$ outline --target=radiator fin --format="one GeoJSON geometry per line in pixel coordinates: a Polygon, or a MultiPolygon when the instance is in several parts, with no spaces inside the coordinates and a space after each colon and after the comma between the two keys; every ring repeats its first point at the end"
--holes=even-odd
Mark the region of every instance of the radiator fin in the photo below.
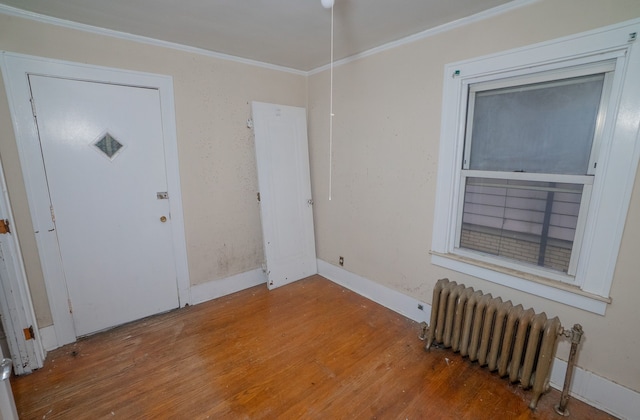
{"type": "Polygon", "coordinates": [[[562,328],[558,317],[548,319],[545,313],[536,314],[533,309],[525,309],[519,304],[514,306],[510,301],[505,302],[501,299],[447,279],[441,279],[436,283],[433,293],[431,317],[426,342],[428,350],[434,343],[453,350],[483,366],[514,383],[518,382],[525,388],[532,388],[534,394],[530,407],[535,408],[540,395],[548,390],[551,366],[556,350],[558,337],[562,328]]]}

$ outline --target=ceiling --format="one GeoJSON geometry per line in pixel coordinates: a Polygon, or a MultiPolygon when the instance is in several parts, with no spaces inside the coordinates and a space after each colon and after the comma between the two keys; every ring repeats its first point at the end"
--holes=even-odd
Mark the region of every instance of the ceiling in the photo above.
{"type": "MultiPolygon", "coordinates": [[[[0,0],[0,4],[51,17],[197,48],[303,71],[309,71],[327,64],[330,60],[331,10],[323,8],[320,0],[76,0],[0,0]]],[[[510,2],[512,0],[335,0],[334,13],[335,48],[334,57],[339,60],[403,38],[510,2]]]]}

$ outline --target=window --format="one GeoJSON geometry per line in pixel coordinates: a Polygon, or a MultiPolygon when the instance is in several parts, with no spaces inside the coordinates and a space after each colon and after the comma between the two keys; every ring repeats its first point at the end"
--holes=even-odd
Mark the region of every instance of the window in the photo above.
{"type": "Polygon", "coordinates": [[[463,212],[459,234],[459,247],[499,256],[533,266],[545,268],[571,274],[575,273],[575,265],[572,261],[577,224],[581,208],[584,213],[586,206],[581,206],[584,184],[513,180],[508,178],[485,178],[465,177],[465,186],[463,212]]]}
{"type": "MultiPolygon", "coordinates": [[[[575,276],[580,244],[580,235],[583,230],[594,177],[598,143],[606,115],[606,106],[613,69],[613,63],[571,70],[469,85],[469,96],[466,114],[466,131],[461,174],[461,215],[457,219],[456,247],[519,262],[522,270],[540,273],[535,267],[575,276]]],[[[571,282],[572,278],[565,278],[548,271],[546,275],[571,282]]]]}
{"type": "Polygon", "coordinates": [[[432,252],[432,263],[604,315],[640,152],[637,139],[640,110],[640,83],[630,76],[632,68],[640,68],[640,57],[634,34],[640,26],[638,21],[496,55],[448,65],[445,69],[442,125],[432,252]]]}

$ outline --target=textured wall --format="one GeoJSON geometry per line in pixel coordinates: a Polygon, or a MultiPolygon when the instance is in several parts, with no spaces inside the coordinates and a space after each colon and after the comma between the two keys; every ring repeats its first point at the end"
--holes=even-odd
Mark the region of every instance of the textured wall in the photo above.
{"type": "MultiPolygon", "coordinates": [[[[174,50],[106,37],[21,19],[0,14],[0,50],[70,61],[170,75],[174,81],[177,132],[188,260],[191,283],[198,284],[223,278],[260,267],[263,260],[263,252],[259,208],[256,200],[257,182],[255,155],[252,133],[246,126],[250,111],[250,102],[255,100],[304,107],[306,103],[306,77],[174,50]]],[[[0,148],[39,326],[44,327],[52,322],[30,218],[4,87],[0,85],[0,125],[5,128],[0,134],[0,148]]]]}
{"type": "MultiPolygon", "coordinates": [[[[199,284],[259,267],[262,257],[259,211],[255,198],[257,185],[252,137],[245,124],[253,100],[308,107],[317,250],[319,258],[337,265],[338,255],[345,256],[345,269],[430,303],[432,286],[439,277],[447,277],[561,317],[566,326],[580,321],[587,331],[578,362],[579,366],[640,392],[640,369],[633,351],[640,343],[636,321],[640,316],[640,282],[636,281],[640,266],[636,251],[640,245],[640,184],[637,177],[611,292],[613,302],[602,317],[431,265],[428,253],[431,241],[442,100],[442,75],[445,64],[588,30],[640,16],[640,3],[636,0],[547,0],[335,68],[333,198],[328,200],[328,72],[320,73],[309,78],[96,35],[0,15],[0,50],[171,75],[174,79],[180,167],[191,284],[199,284]]],[[[0,149],[39,324],[42,328],[52,323],[31,225],[13,131],[0,130],[0,149]]],[[[10,118],[3,89],[0,82],[0,127],[10,127],[10,118]]],[[[566,358],[568,346],[562,345],[559,354],[566,358]]]]}
{"type": "MultiPolygon", "coordinates": [[[[336,265],[339,256],[345,256],[344,269],[429,303],[432,289],[437,278],[446,277],[560,317],[565,325],[582,324],[586,332],[578,362],[578,366],[640,392],[640,366],[633,362],[639,339],[637,321],[640,317],[640,306],[633,302],[640,294],[638,249],[640,245],[640,179],[636,183],[611,292],[612,303],[604,317],[573,308],[432,265],[430,259],[442,102],[442,83],[445,64],[540,42],[640,17],[640,1],[567,0],[557,1],[548,0],[534,3],[492,18],[477,22],[337,67],[334,72],[334,92],[333,185],[332,200],[328,201],[328,98],[329,80],[327,71],[311,76],[309,82],[310,146],[318,258],[336,265]]],[[[558,354],[565,359],[568,354],[568,345],[562,344],[558,354]]]]}

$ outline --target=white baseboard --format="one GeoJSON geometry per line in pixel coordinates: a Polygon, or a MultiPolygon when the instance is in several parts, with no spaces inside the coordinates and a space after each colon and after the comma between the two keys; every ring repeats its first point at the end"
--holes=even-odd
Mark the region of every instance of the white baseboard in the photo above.
{"type": "MultiPolygon", "coordinates": [[[[640,393],[637,392],[581,368],[575,367],[573,375],[570,394],[573,397],[599,409],[622,419],[637,419],[640,412],[640,393]]],[[[553,363],[551,377],[551,386],[562,391],[566,372],[567,362],[556,358],[553,363]]],[[[570,413],[571,411],[571,403],[569,402],[568,407],[570,413]]]]}
{"type": "Polygon", "coordinates": [[[265,274],[261,268],[231,276],[223,279],[210,281],[206,283],[197,285],[191,285],[190,292],[191,297],[190,301],[193,305],[201,303],[230,294],[255,286],[262,284],[266,284],[267,279],[265,274]]]}
{"type": "MultiPolygon", "coordinates": [[[[575,367],[570,393],[574,397],[608,413],[624,419],[635,419],[640,411],[640,393],[627,388],[579,367],[575,367]]],[[[429,321],[431,306],[373,281],[347,271],[324,261],[318,259],[318,266],[319,274],[332,281],[417,322],[429,321]],[[422,305],[423,310],[418,310],[418,304],[422,305]]],[[[561,390],[563,386],[567,363],[557,358],[553,364],[550,383],[552,387],[561,390]]],[[[567,407],[571,412],[571,401],[567,407]]]]}
{"type": "Polygon", "coordinates": [[[328,263],[318,259],[318,271],[320,275],[338,284],[417,322],[428,321],[430,316],[431,306],[397,291],[328,263]],[[422,310],[418,309],[418,305],[422,306],[422,310]]]}
{"type": "MultiPolygon", "coordinates": [[[[222,279],[213,281],[198,285],[194,285],[190,287],[190,303],[195,305],[201,303],[261,284],[266,284],[266,276],[261,268],[250,271],[222,279]]],[[[57,338],[55,328],[52,324],[51,326],[40,328],[39,333],[42,345],[45,351],[50,351],[60,347],[57,338]]]]}
{"type": "Polygon", "coordinates": [[[50,351],[59,347],[56,334],[55,329],[53,325],[39,329],[39,333],[42,345],[45,351],[50,351]]]}

